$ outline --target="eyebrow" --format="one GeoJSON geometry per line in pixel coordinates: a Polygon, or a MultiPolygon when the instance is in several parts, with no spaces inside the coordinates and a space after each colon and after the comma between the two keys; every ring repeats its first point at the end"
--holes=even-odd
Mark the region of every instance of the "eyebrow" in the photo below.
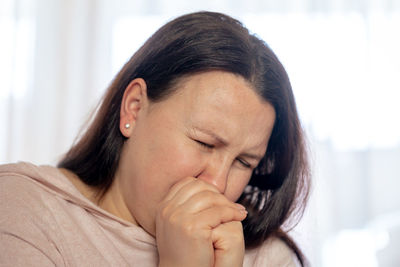
{"type": "MultiPolygon", "coordinates": [[[[208,135],[217,140],[217,142],[225,146],[226,146],[230,143],[228,141],[223,138],[212,131],[207,129],[201,128],[194,126],[193,129],[199,131],[200,131],[208,135]]],[[[264,157],[264,154],[259,154],[245,153],[240,154],[244,157],[252,159],[259,161],[264,157]]]]}
{"type": "Polygon", "coordinates": [[[218,141],[218,143],[222,144],[222,145],[226,146],[230,143],[228,141],[223,138],[212,131],[194,126],[193,129],[199,131],[200,131],[212,137],[218,141]]]}
{"type": "Polygon", "coordinates": [[[258,161],[262,161],[260,160],[264,157],[264,153],[263,155],[259,154],[243,153],[242,156],[253,159],[258,161]]]}

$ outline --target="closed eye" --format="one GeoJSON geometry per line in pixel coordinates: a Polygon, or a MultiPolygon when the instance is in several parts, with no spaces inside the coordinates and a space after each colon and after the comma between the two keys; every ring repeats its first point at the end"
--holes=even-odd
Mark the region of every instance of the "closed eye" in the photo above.
{"type": "Polygon", "coordinates": [[[238,158],[237,161],[246,168],[252,168],[251,164],[248,163],[242,159],[238,158]]]}
{"type": "Polygon", "coordinates": [[[206,148],[210,149],[215,147],[214,145],[203,142],[199,140],[195,140],[198,144],[206,148]]]}

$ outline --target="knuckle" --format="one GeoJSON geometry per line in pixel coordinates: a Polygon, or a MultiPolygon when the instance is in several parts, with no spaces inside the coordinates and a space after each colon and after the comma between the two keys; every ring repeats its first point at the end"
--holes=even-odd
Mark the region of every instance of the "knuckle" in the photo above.
{"type": "Polygon", "coordinates": [[[204,190],[206,191],[202,191],[199,193],[199,197],[207,199],[215,199],[219,196],[215,196],[217,195],[213,192],[208,190],[204,190]]]}
{"type": "Polygon", "coordinates": [[[161,203],[158,207],[156,212],[159,218],[164,219],[168,217],[169,211],[168,207],[166,203],[161,203]]]}
{"type": "Polygon", "coordinates": [[[203,187],[204,189],[219,193],[218,189],[216,187],[209,183],[201,179],[197,179],[195,180],[198,185],[203,187]]]}
{"type": "Polygon", "coordinates": [[[159,218],[164,221],[172,223],[179,221],[179,211],[170,206],[169,203],[163,203],[158,207],[157,214],[158,218],[159,218]]]}
{"type": "Polygon", "coordinates": [[[190,236],[191,236],[198,231],[195,230],[197,230],[196,223],[193,221],[184,221],[182,225],[182,229],[185,234],[185,235],[190,236]]]}
{"type": "Polygon", "coordinates": [[[234,208],[230,207],[226,208],[227,207],[220,207],[220,214],[231,217],[234,217],[240,212],[234,208]]]}
{"type": "Polygon", "coordinates": [[[190,181],[194,181],[199,180],[193,177],[189,176],[185,178],[181,181],[183,182],[190,181]]]}
{"type": "Polygon", "coordinates": [[[207,190],[202,192],[201,193],[202,197],[209,199],[214,205],[220,205],[229,204],[229,201],[223,195],[218,192],[218,193],[213,191],[207,190]]]}
{"type": "Polygon", "coordinates": [[[177,225],[181,221],[179,217],[179,216],[176,211],[174,212],[168,213],[168,217],[167,215],[166,219],[169,223],[169,224],[173,225],[177,225]]]}

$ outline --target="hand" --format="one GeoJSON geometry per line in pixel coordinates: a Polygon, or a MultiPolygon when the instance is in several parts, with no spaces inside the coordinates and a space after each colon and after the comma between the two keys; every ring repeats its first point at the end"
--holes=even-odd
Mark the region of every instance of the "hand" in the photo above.
{"type": "Polygon", "coordinates": [[[241,222],[237,221],[232,221],[220,225],[215,228],[212,232],[212,236],[214,247],[215,262],[214,267],[242,267],[245,249],[244,239],[243,232],[243,228],[241,222]]]}
{"type": "Polygon", "coordinates": [[[242,206],[232,202],[223,195],[213,186],[199,179],[191,177],[183,179],[172,187],[164,199],[159,205],[156,217],[156,237],[160,260],[160,266],[214,266],[215,263],[222,267],[229,262],[235,261],[236,262],[243,261],[243,250],[244,252],[243,238],[237,236],[243,236],[240,221],[246,217],[246,212],[242,206]],[[232,260],[227,259],[232,256],[232,260]]]}

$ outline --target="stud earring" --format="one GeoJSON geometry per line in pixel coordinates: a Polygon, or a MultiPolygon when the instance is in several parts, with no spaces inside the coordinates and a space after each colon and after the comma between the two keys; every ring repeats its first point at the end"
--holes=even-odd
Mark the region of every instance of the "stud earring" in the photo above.
{"type": "Polygon", "coordinates": [[[128,123],[126,123],[125,126],[126,129],[129,129],[131,125],[128,123]]]}

